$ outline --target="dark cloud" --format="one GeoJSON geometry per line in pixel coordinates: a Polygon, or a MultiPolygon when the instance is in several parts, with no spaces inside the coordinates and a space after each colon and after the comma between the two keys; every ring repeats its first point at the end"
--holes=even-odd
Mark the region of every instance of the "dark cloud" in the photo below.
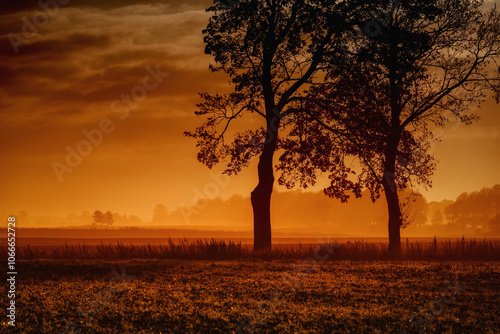
{"type": "MultiPolygon", "coordinates": [[[[76,53],[81,54],[90,50],[88,49],[102,49],[112,45],[112,38],[106,34],[83,33],[83,32],[57,37],[39,38],[26,40],[26,43],[18,44],[18,48],[23,52],[14,53],[12,47],[8,48],[2,48],[0,51],[0,58],[7,58],[9,62],[16,64],[22,63],[27,58],[33,58],[38,63],[48,61],[57,61],[62,59],[66,60],[67,58],[72,56],[76,53]]],[[[1,45],[7,45],[11,46],[10,42],[7,37],[0,40],[1,45]]]]}
{"type": "MultiPolygon", "coordinates": [[[[135,10],[128,9],[118,14],[111,14],[103,10],[96,13],[87,10],[72,12],[65,11],[60,13],[59,21],[55,21],[38,35],[20,46],[20,53],[13,55],[12,48],[3,48],[0,52],[0,92],[7,96],[6,105],[19,104],[19,100],[12,101],[8,99],[28,98],[38,100],[38,109],[29,108],[28,114],[68,116],[74,113],[71,108],[60,108],[61,104],[82,103],[86,104],[101,103],[100,109],[108,109],[111,102],[130,92],[136,85],[141,85],[148,72],[146,68],[156,68],[159,63],[162,71],[168,71],[172,75],[155,90],[148,92],[148,98],[179,97],[183,96],[192,101],[198,90],[203,91],[214,85],[218,78],[227,81],[222,75],[208,76],[208,58],[203,52],[201,31],[206,21],[203,7],[194,10],[189,8],[189,15],[184,16],[172,13],[164,7],[157,13],[146,7],[141,7],[142,15],[135,15],[135,10]],[[73,23],[63,30],[61,25],[71,19],[73,23]],[[125,24],[129,18],[133,21],[125,24]]],[[[5,36],[0,42],[4,45],[10,43],[5,36]]]]}
{"type": "Polygon", "coordinates": [[[207,7],[211,5],[212,1],[202,0],[166,0],[148,1],[126,0],[116,0],[112,1],[108,0],[59,0],[59,2],[56,0],[5,0],[0,3],[0,13],[7,14],[29,11],[43,10],[39,3],[40,1],[45,4],[56,4],[60,7],[69,8],[67,7],[90,8],[95,8],[104,10],[108,10],[118,8],[139,4],[167,4],[174,10],[180,10],[186,6],[207,7]]]}
{"type": "Polygon", "coordinates": [[[16,56],[21,57],[29,57],[34,56],[41,61],[48,60],[56,60],[61,58],[70,57],[74,54],[79,53],[87,52],[91,49],[102,49],[111,46],[112,37],[104,34],[80,33],[77,33],[66,36],[64,36],[59,39],[49,38],[51,39],[34,40],[24,45],[22,51],[16,56]]]}

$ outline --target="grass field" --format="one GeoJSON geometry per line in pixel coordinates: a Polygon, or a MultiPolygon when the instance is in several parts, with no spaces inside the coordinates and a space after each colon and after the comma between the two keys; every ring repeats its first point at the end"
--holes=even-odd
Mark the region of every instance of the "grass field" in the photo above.
{"type": "MultiPolygon", "coordinates": [[[[18,262],[18,281],[16,328],[7,332],[28,333],[313,333],[496,333],[500,331],[498,312],[500,308],[500,264],[496,261],[485,262],[465,261],[428,262],[423,261],[323,261],[242,259],[227,261],[158,259],[154,260],[135,259],[131,260],[27,260],[18,262]]],[[[6,334],[7,324],[3,318],[1,332],[6,334]]]]}
{"type": "MultiPolygon", "coordinates": [[[[309,257],[319,260],[327,254],[326,260],[388,260],[387,244],[359,241],[349,242],[340,242],[335,241],[319,244],[299,244],[275,245],[272,250],[264,253],[255,254],[252,250],[252,246],[239,242],[211,239],[189,241],[188,239],[166,239],[166,243],[152,244],[125,244],[120,242],[112,243],[74,243],[51,246],[41,245],[29,246],[18,246],[16,252],[18,259],[24,260],[47,259],[130,259],[134,258],[153,259],[213,260],[252,259],[280,260],[284,259],[297,260],[309,257]]],[[[411,242],[407,239],[402,245],[402,254],[401,259],[410,260],[457,260],[500,261],[500,240],[468,240],[464,238],[453,241],[438,241],[434,238],[432,242],[411,242]]],[[[7,247],[0,247],[0,256],[7,258],[7,247]]]]}
{"type": "MultiPolygon", "coordinates": [[[[8,326],[6,318],[2,319],[0,331],[18,333],[409,333],[499,333],[500,285],[500,240],[468,240],[421,242],[404,242],[402,256],[394,260],[387,256],[387,244],[363,242],[312,244],[278,245],[271,251],[255,254],[249,245],[221,240],[204,240],[190,241],[182,239],[154,245],[94,244],[74,244],[54,246],[16,246],[17,267],[16,328],[8,326]]],[[[1,247],[0,254],[7,258],[6,247],[1,247]]],[[[5,292],[1,297],[3,306],[8,302],[5,292]]]]}

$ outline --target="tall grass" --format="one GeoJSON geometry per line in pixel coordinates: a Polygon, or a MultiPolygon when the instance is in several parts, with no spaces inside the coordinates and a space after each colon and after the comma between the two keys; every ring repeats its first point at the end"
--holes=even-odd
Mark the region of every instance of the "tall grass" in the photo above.
{"type": "MultiPolygon", "coordinates": [[[[53,259],[131,259],[135,258],[150,259],[197,259],[201,260],[246,259],[304,259],[311,256],[316,259],[329,260],[382,260],[391,259],[387,252],[387,244],[359,241],[340,244],[335,242],[315,245],[275,246],[270,251],[254,253],[251,245],[244,245],[230,241],[216,240],[197,240],[193,242],[183,239],[175,242],[170,238],[166,244],[154,245],[125,245],[121,243],[92,245],[80,244],[75,244],[60,246],[16,246],[16,256],[18,260],[53,259]]],[[[474,240],[466,240],[462,238],[455,241],[448,241],[425,243],[407,241],[402,243],[402,255],[397,259],[408,260],[459,260],[500,261],[500,241],[474,240]]],[[[3,258],[7,258],[7,247],[0,247],[0,253],[3,258]]]]}

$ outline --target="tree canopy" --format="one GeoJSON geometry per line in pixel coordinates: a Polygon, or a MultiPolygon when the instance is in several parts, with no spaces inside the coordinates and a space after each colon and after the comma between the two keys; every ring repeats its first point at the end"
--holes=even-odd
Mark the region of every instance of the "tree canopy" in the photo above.
{"type": "MultiPolygon", "coordinates": [[[[484,1],[463,0],[414,2],[402,0],[395,7],[385,25],[379,25],[379,33],[368,39],[362,48],[347,58],[334,55],[324,84],[312,86],[303,106],[307,116],[297,120],[291,135],[282,140],[285,153],[281,158],[279,168],[283,173],[280,182],[290,187],[298,182],[302,186],[314,185],[317,172],[328,172],[331,183],[325,190],[327,195],[347,200],[346,190],[351,190],[358,194],[365,188],[369,189],[373,200],[377,199],[383,190],[388,203],[390,248],[396,254],[400,249],[399,229],[405,225],[404,211],[398,197],[398,191],[414,184],[430,186],[435,164],[430,147],[437,139],[433,129],[443,126],[454,117],[467,125],[479,117],[469,110],[487,99],[487,91],[499,98],[500,15],[496,9],[484,13],[481,8],[484,1]],[[347,156],[358,157],[359,167],[347,167],[341,163],[347,156]]],[[[371,18],[360,10],[357,14],[359,24],[366,24],[371,18]]],[[[368,1],[375,8],[386,8],[387,1],[368,1]]],[[[356,33],[345,34],[349,41],[356,41],[356,33]]]]}
{"type": "Polygon", "coordinates": [[[211,167],[218,163],[226,163],[225,172],[229,174],[240,172],[242,168],[248,166],[253,157],[259,156],[258,172],[259,182],[251,197],[254,214],[254,244],[257,249],[271,247],[270,220],[270,200],[274,182],[273,157],[277,147],[279,130],[294,121],[292,114],[300,111],[300,97],[309,86],[323,81],[325,60],[332,53],[339,52],[342,31],[354,8],[354,2],[318,0],[278,0],[272,1],[250,0],[237,3],[231,6],[218,2],[207,10],[213,13],[204,32],[205,52],[213,56],[215,63],[210,66],[212,71],[223,71],[229,75],[233,90],[227,94],[200,94],[203,100],[199,105],[195,115],[206,117],[206,121],[193,132],[184,133],[197,139],[198,160],[211,167]],[[231,123],[242,117],[248,118],[250,114],[261,116],[261,126],[251,126],[240,131],[231,138],[227,138],[231,123]]]}

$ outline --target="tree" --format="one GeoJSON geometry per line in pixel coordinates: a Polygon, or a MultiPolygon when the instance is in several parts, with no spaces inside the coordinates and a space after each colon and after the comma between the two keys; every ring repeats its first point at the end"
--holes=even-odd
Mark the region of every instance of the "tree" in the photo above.
{"type": "Polygon", "coordinates": [[[159,204],[155,206],[152,222],[152,223],[157,224],[165,224],[168,220],[168,213],[167,209],[164,205],[160,204],[159,204]]]}
{"type": "Polygon", "coordinates": [[[109,211],[103,214],[100,210],[96,210],[93,215],[94,224],[105,224],[110,226],[113,224],[114,220],[111,212],[109,211]]]}
{"type": "Polygon", "coordinates": [[[110,226],[112,225],[114,221],[112,213],[109,211],[107,211],[104,215],[103,219],[103,223],[110,226]]]}
{"type": "MultiPolygon", "coordinates": [[[[286,154],[282,156],[279,168],[283,174],[280,182],[290,187],[297,181],[297,168],[307,171],[299,181],[303,187],[314,183],[317,171],[328,172],[332,183],[324,190],[327,195],[347,201],[346,185],[359,194],[363,188],[369,188],[373,202],[384,192],[388,207],[389,253],[396,255],[401,252],[400,229],[408,223],[404,216],[398,192],[417,183],[426,187],[431,185],[430,178],[435,168],[435,162],[430,151],[431,145],[438,139],[432,129],[443,126],[453,118],[468,125],[477,119],[477,114],[468,111],[472,104],[478,105],[486,99],[485,92],[492,91],[498,103],[500,92],[499,85],[500,26],[499,13],[494,9],[484,14],[480,8],[484,1],[466,0],[432,0],[423,2],[401,0],[389,14],[390,18],[384,24],[378,25],[359,52],[350,53],[350,57],[337,57],[330,60],[332,65],[326,77],[326,84],[312,86],[303,107],[307,114],[283,142],[286,154]],[[347,156],[358,157],[359,167],[346,168],[337,162],[347,156]],[[343,145],[342,154],[336,148],[343,145]]],[[[363,10],[357,15],[360,26],[364,26],[373,18],[363,10]]],[[[374,0],[368,2],[374,11],[386,7],[388,1],[374,0]]],[[[345,36],[348,45],[356,44],[356,34],[352,32],[345,36]]]]}
{"type": "Polygon", "coordinates": [[[313,83],[322,81],[321,69],[324,57],[334,49],[351,9],[353,2],[322,0],[251,0],[235,3],[231,6],[218,2],[206,10],[213,13],[204,32],[205,52],[213,56],[216,64],[210,66],[211,70],[228,73],[234,91],[224,95],[200,94],[204,101],[198,105],[196,115],[207,117],[206,122],[193,132],[185,132],[186,135],[198,139],[199,152],[196,158],[211,168],[217,163],[226,162],[225,174],[236,174],[249,164],[251,159],[258,155],[258,184],[251,194],[254,219],[254,250],[261,250],[271,247],[270,201],[274,183],[273,158],[277,147],[279,129],[294,121],[293,113],[299,110],[296,106],[302,91],[313,83]],[[254,123],[257,114],[265,125],[259,129],[249,128],[236,134],[231,142],[226,141],[230,125],[243,116],[254,123]]]}
{"type": "Polygon", "coordinates": [[[443,215],[441,211],[435,211],[432,217],[432,224],[435,225],[442,225],[444,220],[444,219],[443,215]]]}
{"type": "Polygon", "coordinates": [[[103,214],[100,210],[96,210],[93,214],[94,225],[95,224],[100,224],[102,223],[104,219],[104,215],[103,214]]]}
{"type": "Polygon", "coordinates": [[[489,228],[491,230],[496,230],[495,225],[498,221],[498,217],[500,216],[500,185],[497,184],[491,188],[484,188],[479,191],[468,193],[466,192],[459,195],[456,200],[445,209],[445,213],[452,224],[459,228],[472,228],[476,230],[489,228]]]}

